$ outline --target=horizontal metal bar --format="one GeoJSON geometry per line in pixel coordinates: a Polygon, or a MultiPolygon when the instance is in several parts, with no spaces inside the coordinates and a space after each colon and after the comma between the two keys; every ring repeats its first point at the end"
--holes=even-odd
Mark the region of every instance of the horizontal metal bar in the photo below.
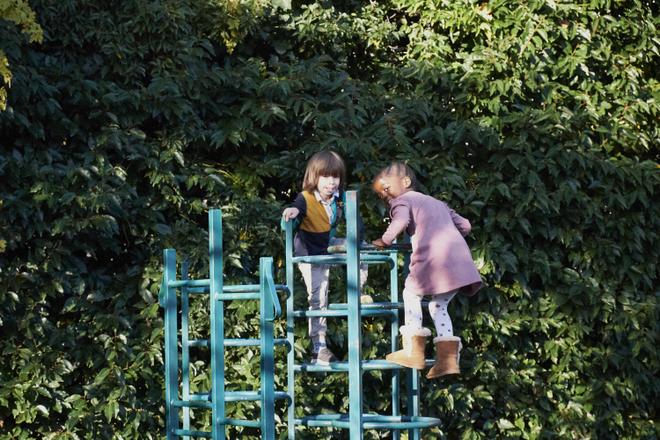
{"type": "MultiPolygon", "coordinates": [[[[310,310],[294,311],[293,316],[297,318],[320,317],[348,317],[348,310],[342,309],[328,309],[326,310],[310,310]]],[[[395,315],[399,312],[393,310],[379,309],[363,309],[361,312],[361,316],[380,316],[395,315]]]]}
{"type": "MultiPolygon", "coordinates": [[[[224,339],[224,346],[259,346],[262,340],[259,339],[224,339]]],[[[288,345],[288,341],[285,339],[274,339],[274,345],[288,345]]]]}
{"type": "Polygon", "coordinates": [[[183,429],[175,429],[173,432],[175,435],[180,436],[200,437],[205,438],[212,438],[213,436],[212,432],[202,431],[189,430],[183,429]]]}
{"type": "MultiPolygon", "coordinates": [[[[177,400],[172,403],[174,406],[203,407],[207,404],[210,409],[211,401],[211,397],[210,393],[192,393],[188,401],[177,400]]],[[[261,391],[225,391],[225,402],[250,401],[257,401],[261,399],[261,391]]],[[[289,395],[283,391],[274,391],[274,398],[277,400],[288,399],[289,395]]]]}
{"type": "Polygon", "coordinates": [[[168,287],[174,288],[179,287],[209,287],[210,283],[209,279],[199,279],[197,280],[172,280],[167,283],[168,287]]]}
{"type": "Polygon", "coordinates": [[[303,310],[299,311],[294,311],[293,314],[294,317],[344,317],[348,316],[348,312],[345,310],[303,310]]]}
{"type": "MultiPolygon", "coordinates": [[[[363,417],[362,426],[366,429],[384,429],[399,430],[434,427],[441,425],[441,420],[436,418],[416,416],[389,416],[366,414],[363,417]]],[[[348,414],[321,414],[297,419],[294,421],[296,425],[300,425],[316,427],[325,427],[350,428],[350,420],[348,414]]]]}
{"type": "MultiPolygon", "coordinates": [[[[400,251],[403,252],[409,252],[413,249],[410,243],[395,244],[390,245],[385,248],[380,248],[370,244],[362,244],[359,248],[360,252],[372,252],[387,253],[400,251]]],[[[347,248],[346,245],[332,245],[327,248],[327,251],[332,254],[337,253],[346,253],[347,248]]]]}
{"type": "MultiPolygon", "coordinates": [[[[198,279],[196,280],[173,280],[168,282],[168,287],[178,288],[181,287],[187,287],[191,289],[191,293],[208,293],[208,288],[210,285],[209,279],[198,279]],[[199,288],[207,288],[203,292],[199,288]]],[[[244,285],[223,285],[223,293],[237,293],[260,292],[260,284],[248,284],[244,285]]],[[[288,291],[288,286],[276,283],[275,288],[278,291],[288,291]]]]}
{"type": "MultiPolygon", "coordinates": [[[[347,260],[346,254],[333,254],[329,255],[301,256],[291,258],[294,263],[330,264],[346,264],[347,260]]],[[[393,263],[393,260],[388,255],[368,254],[360,255],[360,263],[393,263]]]]}
{"type": "Polygon", "coordinates": [[[233,419],[225,419],[225,424],[227,425],[238,426],[256,428],[260,428],[261,424],[260,420],[255,420],[233,419]]]}
{"type": "Polygon", "coordinates": [[[174,400],[171,402],[172,406],[177,407],[202,408],[211,409],[213,404],[209,401],[201,400],[191,400],[193,399],[185,401],[183,400],[174,400]]]}
{"type": "MultiPolygon", "coordinates": [[[[370,310],[374,309],[379,310],[386,310],[403,309],[403,302],[373,302],[375,303],[362,304],[361,307],[362,313],[366,310],[370,310]]],[[[347,310],[348,308],[347,303],[333,303],[328,305],[328,309],[335,310],[347,310]]]]}
{"type": "MultiPolygon", "coordinates": [[[[236,339],[228,338],[224,340],[224,346],[260,346],[260,339],[236,339]]],[[[196,339],[194,340],[188,340],[188,347],[209,347],[210,344],[208,339],[196,339]]],[[[274,339],[274,345],[288,345],[288,341],[285,339],[274,339]]]]}
{"type": "Polygon", "coordinates": [[[244,285],[223,285],[223,293],[240,293],[255,292],[259,292],[260,288],[259,284],[248,284],[244,285]]]}
{"type": "MultiPolygon", "coordinates": [[[[260,284],[251,284],[249,285],[223,285],[223,293],[232,293],[253,292],[260,292],[260,284]]],[[[278,291],[289,291],[288,286],[281,284],[274,284],[274,288],[278,291]]]]}
{"type": "MultiPolygon", "coordinates": [[[[248,401],[257,401],[261,399],[261,391],[225,391],[225,402],[248,401]]],[[[190,402],[205,402],[210,403],[211,399],[210,393],[195,393],[190,395],[190,402]]],[[[275,399],[288,399],[289,397],[287,393],[282,391],[274,391],[275,399]]],[[[187,401],[176,401],[185,403],[187,401]]],[[[188,405],[180,405],[184,407],[188,405]]]]}
{"type": "Polygon", "coordinates": [[[189,348],[190,347],[209,347],[210,344],[208,339],[197,339],[193,340],[189,340],[187,344],[189,348]]]}
{"type": "MultiPolygon", "coordinates": [[[[317,372],[347,372],[349,368],[348,366],[348,362],[342,361],[340,362],[333,362],[328,365],[308,364],[309,363],[295,364],[293,367],[294,371],[317,372]]],[[[394,370],[407,368],[386,360],[379,359],[375,360],[368,360],[361,363],[363,371],[380,370],[394,370]]],[[[436,362],[430,358],[425,361],[426,366],[432,365],[436,362]]]]}
{"type": "MultiPolygon", "coordinates": [[[[257,401],[261,399],[261,391],[225,391],[225,402],[250,401],[257,401]]],[[[275,391],[274,396],[275,400],[279,400],[288,399],[289,395],[285,392],[281,391],[275,391]]]]}

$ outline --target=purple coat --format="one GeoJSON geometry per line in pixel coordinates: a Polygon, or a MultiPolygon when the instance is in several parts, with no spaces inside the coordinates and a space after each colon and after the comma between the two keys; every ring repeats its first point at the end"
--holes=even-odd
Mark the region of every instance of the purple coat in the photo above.
{"type": "Polygon", "coordinates": [[[409,191],[389,201],[391,224],[381,238],[388,246],[405,229],[411,238],[412,250],[409,268],[409,274],[405,282],[405,288],[418,295],[435,295],[461,289],[461,293],[473,296],[482,286],[480,274],[474,264],[469,247],[463,237],[471,231],[470,222],[456,213],[443,202],[432,197],[415,191],[409,191]]]}

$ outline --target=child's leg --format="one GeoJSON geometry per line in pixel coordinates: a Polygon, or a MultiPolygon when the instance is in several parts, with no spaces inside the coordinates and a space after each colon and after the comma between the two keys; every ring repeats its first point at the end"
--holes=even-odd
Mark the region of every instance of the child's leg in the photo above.
{"type": "Polygon", "coordinates": [[[423,369],[425,366],[425,351],[426,337],[431,335],[430,330],[422,327],[422,316],[421,301],[422,297],[411,293],[406,289],[404,289],[403,296],[404,302],[405,324],[398,329],[401,334],[403,349],[390,353],[386,356],[386,360],[408,368],[423,369]]]}
{"type": "Polygon", "coordinates": [[[422,311],[421,304],[422,296],[417,295],[404,288],[403,294],[404,306],[404,312],[405,326],[412,330],[422,329],[422,311]]]}
{"type": "MultiPolygon", "coordinates": [[[[309,306],[309,310],[327,309],[328,301],[329,265],[316,265],[304,263],[299,265],[307,290],[309,306]]],[[[325,317],[313,317],[308,319],[309,328],[308,333],[314,345],[314,351],[318,351],[318,348],[326,345],[327,322],[325,317]]]]}
{"type": "MultiPolygon", "coordinates": [[[[360,287],[361,293],[367,280],[368,276],[368,264],[360,264],[360,287]]],[[[334,237],[330,239],[329,244],[331,246],[346,246],[346,238],[338,238],[334,237]]],[[[366,242],[361,243],[366,245],[366,242]]]]}
{"type": "Polygon", "coordinates": [[[361,264],[360,267],[360,290],[363,294],[363,290],[368,278],[368,265],[366,264],[361,264]]]}
{"type": "Polygon", "coordinates": [[[436,335],[439,337],[453,336],[453,326],[448,312],[447,307],[452,298],[456,295],[457,290],[446,293],[432,296],[429,302],[429,312],[436,328],[436,335]]]}
{"type": "Polygon", "coordinates": [[[433,296],[429,303],[429,311],[436,328],[437,335],[433,340],[436,351],[436,359],[434,364],[429,370],[426,376],[428,379],[432,379],[444,376],[450,374],[459,374],[460,370],[459,366],[460,352],[462,345],[459,337],[453,336],[453,328],[447,308],[448,304],[458,291],[459,290],[433,296]]]}

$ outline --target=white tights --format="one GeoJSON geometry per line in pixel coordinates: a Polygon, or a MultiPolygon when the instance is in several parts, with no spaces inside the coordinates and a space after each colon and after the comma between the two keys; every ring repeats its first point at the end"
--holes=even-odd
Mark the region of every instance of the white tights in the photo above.
{"type": "MultiPolygon", "coordinates": [[[[453,336],[453,326],[447,308],[448,304],[456,294],[458,289],[444,294],[432,295],[428,305],[430,315],[435,325],[437,336],[453,336]]],[[[405,316],[405,325],[411,329],[417,330],[422,328],[422,311],[421,304],[422,296],[411,293],[404,289],[403,295],[405,316]]]]}

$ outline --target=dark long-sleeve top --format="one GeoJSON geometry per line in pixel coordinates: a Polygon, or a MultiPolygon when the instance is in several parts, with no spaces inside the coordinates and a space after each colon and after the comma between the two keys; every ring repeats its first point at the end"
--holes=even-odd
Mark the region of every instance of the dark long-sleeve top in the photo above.
{"type": "MultiPolygon", "coordinates": [[[[290,207],[296,207],[299,211],[298,216],[293,220],[295,233],[294,240],[294,255],[299,256],[328,254],[327,249],[332,238],[335,237],[337,226],[344,218],[345,192],[336,193],[328,203],[328,210],[320,200],[320,196],[316,192],[302,191],[296,198],[290,207]]],[[[362,218],[358,215],[358,243],[362,241],[364,236],[364,226],[362,218]]],[[[280,224],[284,229],[284,220],[280,224]]]]}
{"type": "Polygon", "coordinates": [[[298,256],[315,255],[325,255],[331,239],[335,234],[338,221],[343,218],[344,194],[340,193],[334,195],[332,199],[327,203],[330,209],[326,208],[314,192],[304,191],[299,193],[291,206],[297,208],[299,212],[298,216],[294,219],[294,228],[297,228],[294,239],[294,254],[298,256]]]}

